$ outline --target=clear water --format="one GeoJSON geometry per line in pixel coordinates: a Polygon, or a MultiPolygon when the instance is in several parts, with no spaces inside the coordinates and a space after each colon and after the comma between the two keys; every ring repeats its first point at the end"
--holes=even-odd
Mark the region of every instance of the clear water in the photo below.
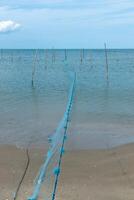
{"type": "Polygon", "coordinates": [[[67,50],[67,60],[65,60],[65,50],[37,50],[37,59],[35,59],[35,50],[1,50],[0,55],[0,144],[13,144],[21,146],[34,145],[38,146],[42,145],[47,146],[47,137],[53,133],[65,110],[70,83],[69,75],[70,71],[76,71],[77,76],[76,93],[69,131],[69,139],[66,147],[75,149],[104,148],[108,148],[119,145],[134,142],[134,55],[134,50],[108,50],[109,76],[109,85],[107,84],[106,75],[105,54],[103,50],[85,50],[82,62],[81,59],[81,50],[67,50]],[[32,72],[35,65],[34,87],[31,86],[32,72]]]}

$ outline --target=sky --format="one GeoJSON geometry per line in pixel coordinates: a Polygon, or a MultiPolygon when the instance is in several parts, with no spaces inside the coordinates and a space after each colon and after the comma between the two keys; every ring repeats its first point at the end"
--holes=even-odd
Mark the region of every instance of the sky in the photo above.
{"type": "Polygon", "coordinates": [[[108,48],[134,48],[134,0],[0,0],[0,48],[104,48],[104,42],[108,43],[107,44],[108,48]]]}

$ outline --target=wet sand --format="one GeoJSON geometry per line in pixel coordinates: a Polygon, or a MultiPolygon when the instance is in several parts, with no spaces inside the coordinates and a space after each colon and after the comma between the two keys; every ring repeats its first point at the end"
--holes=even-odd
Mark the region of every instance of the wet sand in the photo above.
{"type": "MultiPolygon", "coordinates": [[[[67,151],[63,158],[62,166],[62,170],[59,182],[57,195],[56,198],[58,200],[80,200],[84,199],[89,200],[134,200],[134,144],[130,144],[109,150],[87,150],[67,151]]],[[[13,193],[17,186],[26,164],[26,156],[25,149],[19,149],[15,147],[11,146],[4,146],[4,145],[0,147],[0,200],[9,200],[13,199],[13,193]]],[[[30,159],[31,161],[28,170],[17,199],[20,200],[25,200],[31,194],[33,187],[33,183],[40,167],[43,161],[44,155],[44,149],[35,149],[31,148],[29,152],[30,152],[30,159]]]]}

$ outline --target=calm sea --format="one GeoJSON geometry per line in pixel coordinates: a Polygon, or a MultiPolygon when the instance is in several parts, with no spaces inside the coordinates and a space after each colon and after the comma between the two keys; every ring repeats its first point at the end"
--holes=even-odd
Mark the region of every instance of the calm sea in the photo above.
{"type": "Polygon", "coordinates": [[[26,146],[29,144],[38,146],[47,145],[47,137],[53,133],[65,110],[69,88],[71,83],[70,72],[75,71],[77,75],[76,92],[68,135],[69,135],[67,145],[68,149],[108,148],[128,143],[134,142],[134,50],[107,50],[108,58],[108,66],[109,70],[108,75],[109,83],[107,82],[106,73],[106,69],[105,54],[104,50],[44,50],[1,50],[0,53],[0,144],[14,144],[20,146],[26,146]],[[34,85],[31,84],[32,76],[33,72],[34,85]]]}

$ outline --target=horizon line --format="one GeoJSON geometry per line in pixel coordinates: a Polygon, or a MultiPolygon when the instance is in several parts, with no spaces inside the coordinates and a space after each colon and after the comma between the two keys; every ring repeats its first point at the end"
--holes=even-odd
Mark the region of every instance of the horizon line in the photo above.
{"type": "MultiPolygon", "coordinates": [[[[106,48],[0,48],[0,50],[103,50],[106,48]]],[[[134,46],[133,48],[107,48],[107,50],[134,50],[134,46]]]]}

